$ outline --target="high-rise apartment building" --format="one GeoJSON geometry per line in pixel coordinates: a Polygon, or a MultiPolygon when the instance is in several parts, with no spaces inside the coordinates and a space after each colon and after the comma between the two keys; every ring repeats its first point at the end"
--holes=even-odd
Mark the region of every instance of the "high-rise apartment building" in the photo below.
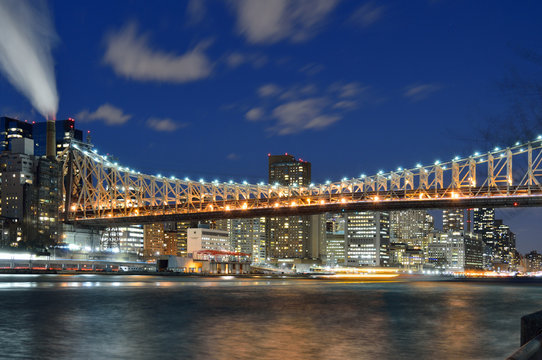
{"type": "Polygon", "coordinates": [[[253,263],[263,263],[266,259],[266,233],[265,228],[266,222],[266,218],[252,218],[248,219],[230,219],[230,233],[231,243],[234,251],[242,253],[251,254],[253,263]]]}
{"type": "Polygon", "coordinates": [[[542,271],[542,254],[540,254],[535,250],[534,250],[529,253],[525,255],[525,259],[526,271],[529,272],[538,272],[542,271]]]}
{"type": "Polygon", "coordinates": [[[376,212],[369,211],[365,212],[348,213],[346,216],[345,231],[346,265],[351,266],[387,266],[389,263],[389,240],[390,224],[388,212],[376,212]]]}
{"type": "Polygon", "coordinates": [[[454,231],[464,231],[464,209],[447,209],[443,211],[443,232],[454,231]]]}
{"type": "Polygon", "coordinates": [[[156,223],[152,224],[144,225],[144,246],[143,253],[145,258],[151,259],[164,254],[165,248],[166,248],[164,232],[164,223],[156,223]]]}
{"type": "MultiPolygon", "coordinates": [[[[307,258],[312,257],[311,240],[311,216],[290,216],[288,217],[272,217],[267,219],[266,227],[267,249],[267,257],[276,258],[307,258]]],[[[311,163],[298,159],[291,155],[286,154],[284,155],[268,155],[269,167],[269,183],[287,186],[308,186],[311,181],[311,163]]]]}
{"type": "Polygon", "coordinates": [[[18,246],[23,243],[25,247],[39,248],[55,244],[58,240],[58,213],[60,200],[58,191],[59,181],[59,164],[44,158],[39,158],[32,155],[33,148],[24,146],[26,140],[32,142],[32,139],[14,138],[9,140],[13,151],[4,151],[0,156],[0,216],[13,220],[17,223],[18,230],[11,232],[17,235],[9,241],[12,246],[18,246]],[[26,149],[30,153],[17,153],[16,149],[26,149]]]}

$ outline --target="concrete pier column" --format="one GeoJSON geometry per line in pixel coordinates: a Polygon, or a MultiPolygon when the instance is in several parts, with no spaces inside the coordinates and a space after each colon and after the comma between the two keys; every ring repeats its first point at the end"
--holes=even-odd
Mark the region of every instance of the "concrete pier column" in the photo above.
{"type": "Polygon", "coordinates": [[[521,318],[521,347],[542,332],[542,310],[534,313],[526,315],[521,318]]]}

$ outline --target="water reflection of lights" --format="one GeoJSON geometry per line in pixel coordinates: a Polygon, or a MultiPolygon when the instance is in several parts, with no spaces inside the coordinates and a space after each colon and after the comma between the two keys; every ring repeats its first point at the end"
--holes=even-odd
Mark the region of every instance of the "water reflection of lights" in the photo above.
{"type": "Polygon", "coordinates": [[[7,283],[0,283],[0,289],[19,288],[32,288],[37,286],[37,283],[35,282],[11,282],[7,283]]]}
{"type": "Polygon", "coordinates": [[[397,274],[387,274],[367,273],[360,273],[356,274],[341,274],[323,275],[319,275],[315,276],[318,278],[333,279],[356,279],[354,278],[370,279],[374,278],[375,279],[385,279],[394,278],[400,276],[397,274]]]}

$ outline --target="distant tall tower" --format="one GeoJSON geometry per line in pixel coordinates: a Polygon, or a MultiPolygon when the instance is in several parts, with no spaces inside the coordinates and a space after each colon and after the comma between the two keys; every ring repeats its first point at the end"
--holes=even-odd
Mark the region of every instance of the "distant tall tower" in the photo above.
{"type": "Polygon", "coordinates": [[[495,237],[495,212],[493,208],[475,208],[473,212],[473,232],[482,235],[482,239],[485,243],[489,245],[493,244],[493,240],[495,237]]]}
{"type": "Polygon", "coordinates": [[[448,209],[443,211],[443,232],[454,231],[464,231],[464,213],[463,209],[448,209]]]}
{"type": "Polygon", "coordinates": [[[309,185],[311,181],[311,163],[301,159],[297,160],[294,156],[286,154],[284,155],[268,155],[269,167],[269,183],[272,184],[278,183],[279,185],[290,186],[294,185],[305,186],[309,185]]]}
{"type": "MultiPolygon", "coordinates": [[[[267,256],[274,258],[305,258],[310,257],[311,251],[311,216],[290,216],[288,217],[282,217],[268,218],[266,224],[267,256]]],[[[306,186],[310,184],[311,180],[311,163],[301,159],[297,160],[294,156],[286,154],[284,155],[268,155],[269,169],[269,183],[273,184],[277,183],[284,186],[306,186]]]]}

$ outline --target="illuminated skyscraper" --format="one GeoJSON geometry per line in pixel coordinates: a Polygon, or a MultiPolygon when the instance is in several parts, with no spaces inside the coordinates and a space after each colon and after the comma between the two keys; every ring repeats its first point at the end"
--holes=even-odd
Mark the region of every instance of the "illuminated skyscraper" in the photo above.
{"type": "Polygon", "coordinates": [[[484,242],[492,246],[495,236],[495,212],[493,208],[475,208],[473,212],[473,232],[481,235],[484,242]]]}
{"type": "Polygon", "coordinates": [[[424,210],[405,210],[401,211],[394,211],[390,213],[390,242],[406,243],[410,246],[415,246],[419,247],[421,239],[425,238],[434,228],[434,224],[433,217],[424,210]]]}
{"type": "Polygon", "coordinates": [[[346,263],[349,266],[387,266],[389,263],[389,240],[390,224],[388,212],[376,212],[369,211],[363,212],[350,213],[346,215],[345,233],[346,263]]]}
{"type": "Polygon", "coordinates": [[[306,186],[310,184],[311,180],[311,163],[300,159],[296,160],[294,156],[286,154],[284,155],[268,155],[269,169],[269,184],[274,184],[276,183],[280,185],[291,186],[306,186]]]}
{"type": "MultiPolygon", "coordinates": [[[[266,225],[267,251],[267,257],[276,258],[306,258],[311,257],[311,216],[290,216],[288,217],[280,217],[268,218],[266,225]]],[[[296,160],[294,156],[286,154],[284,155],[268,155],[269,167],[269,183],[287,186],[308,186],[311,181],[311,164],[301,159],[296,160]]]]}

